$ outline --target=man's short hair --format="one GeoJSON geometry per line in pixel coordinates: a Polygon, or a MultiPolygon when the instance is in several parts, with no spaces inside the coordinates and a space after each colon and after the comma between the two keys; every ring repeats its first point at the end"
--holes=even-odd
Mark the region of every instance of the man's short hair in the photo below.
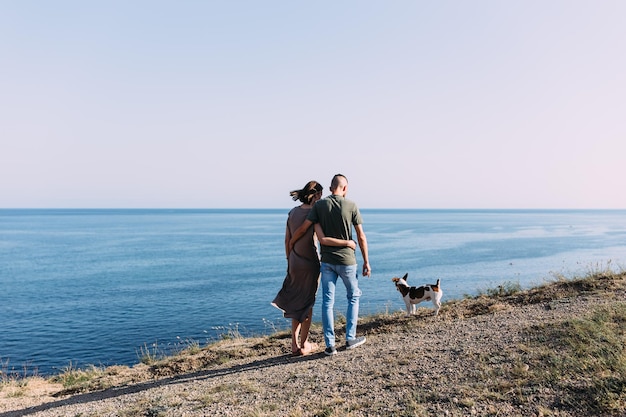
{"type": "Polygon", "coordinates": [[[331,187],[330,185],[331,190],[336,190],[339,185],[341,181],[341,178],[343,178],[347,184],[348,181],[346,176],[342,174],[335,174],[331,182],[331,187]]]}

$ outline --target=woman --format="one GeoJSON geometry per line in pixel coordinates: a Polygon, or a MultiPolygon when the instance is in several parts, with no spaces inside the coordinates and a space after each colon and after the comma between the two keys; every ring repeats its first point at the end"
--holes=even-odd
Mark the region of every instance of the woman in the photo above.
{"type": "MultiPolygon", "coordinates": [[[[288,270],[281,289],[271,304],[285,312],[283,317],[292,319],[292,355],[307,355],[318,349],[318,344],[308,342],[308,337],[319,279],[320,269],[320,264],[314,228],[309,227],[301,238],[290,248],[290,241],[295,231],[304,223],[313,204],[321,198],[323,187],[316,181],[310,181],[300,190],[290,191],[293,200],[299,200],[302,204],[292,209],[288,215],[285,236],[285,247],[288,265],[288,270]]],[[[325,244],[341,246],[354,246],[355,242],[323,237],[325,244]]]]}

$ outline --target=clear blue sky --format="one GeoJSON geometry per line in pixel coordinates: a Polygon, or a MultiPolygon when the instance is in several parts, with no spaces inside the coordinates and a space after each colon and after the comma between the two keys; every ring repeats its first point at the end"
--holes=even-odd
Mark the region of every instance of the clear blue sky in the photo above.
{"type": "Polygon", "coordinates": [[[626,1],[527,0],[521,1],[233,1],[68,1],[0,0],[0,207],[199,207],[286,208],[294,205],[287,193],[314,178],[327,187],[333,174],[343,172],[350,181],[349,197],[365,208],[626,208],[624,163],[626,141],[626,1]]]}

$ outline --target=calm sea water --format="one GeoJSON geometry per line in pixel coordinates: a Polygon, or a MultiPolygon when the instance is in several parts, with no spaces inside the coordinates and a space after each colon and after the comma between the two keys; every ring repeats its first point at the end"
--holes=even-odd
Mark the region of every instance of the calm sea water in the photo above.
{"type": "MultiPolygon", "coordinates": [[[[287,210],[0,210],[0,364],[3,368],[50,374],[71,366],[129,364],[137,363],[143,349],[168,353],[193,341],[203,344],[233,330],[245,335],[270,333],[289,324],[270,303],[282,283],[286,269],[283,242],[287,210]]],[[[509,281],[528,287],[541,284],[559,274],[570,277],[610,266],[616,271],[626,266],[626,211],[418,210],[364,210],[363,214],[373,272],[372,278],[362,278],[361,313],[369,314],[405,308],[390,279],[408,272],[412,284],[432,283],[440,277],[445,299],[461,298],[509,281]]],[[[339,285],[336,307],[339,314],[345,313],[344,290],[339,285]]],[[[319,303],[314,310],[314,321],[320,321],[319,303]]]]}

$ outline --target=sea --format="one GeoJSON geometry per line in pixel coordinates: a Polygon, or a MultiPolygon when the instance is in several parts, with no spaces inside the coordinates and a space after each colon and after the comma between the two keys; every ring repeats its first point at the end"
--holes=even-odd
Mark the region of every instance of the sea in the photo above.
{"type": "MultiPolygon", "coordinates": [[[[271,303],[286,274],[284,235],[288,209],[1,209],[0,214],[0,372],[47,375],[89,366],[134,365],[145,355],[166,355],[191,345],[202,346],[225,337],[266,335],[289,328],[290,324],[271,303]]],[[[390,278],[408,273],[411,285],[429,284],[440,278],[444,301],[472,296],[509,283],[526,289],[562,278],[569,279],[604,270],[622,271],[626,265],[626,210],[442,210],[362,209],[372,271],[371,277],[361,277],[361,315],[388,313],[404,309],[404,305],[390,278]]],[[[345,314],[345,289],[339,284],[335,309],[338,315],[345,314]]],[[[313,321],[321,321],[319,302],[315,307],[313,321]]],[[[357,250],[359,270],[363,260],[357,250]]]]}

